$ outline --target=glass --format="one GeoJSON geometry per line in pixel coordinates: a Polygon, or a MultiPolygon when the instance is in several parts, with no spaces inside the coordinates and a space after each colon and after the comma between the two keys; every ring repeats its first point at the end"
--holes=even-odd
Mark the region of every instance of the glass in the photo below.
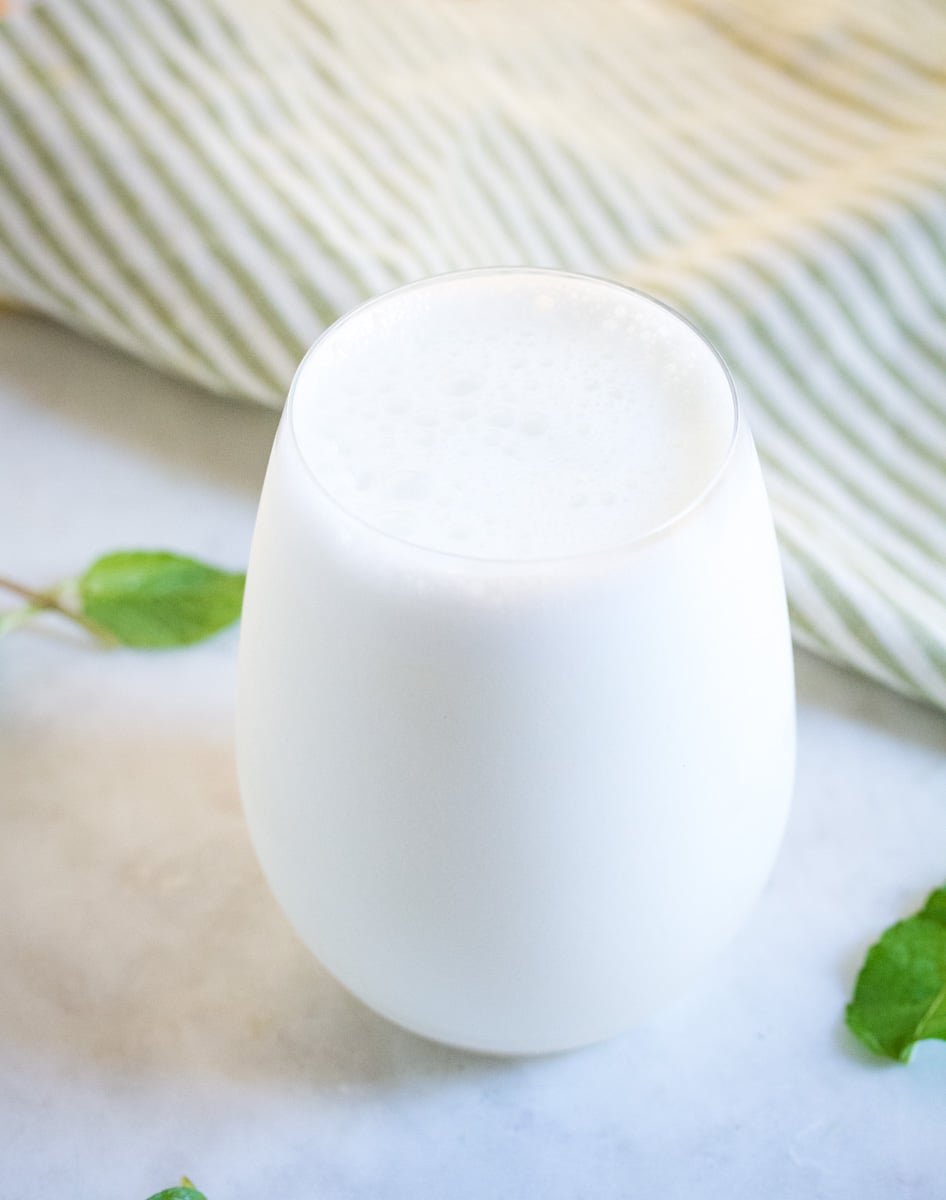
{"type": "Polygon", "coordinates": [[[276,438],[259,508],[248,574],[241,639],[237,737],[240,783],[251,837],[272,890],[303,941],[342,984],[376,1011],[421,1035],[483,1052],[532,1053],[564,1049],[612,1036],[669,999],[717,953],[744,921],[770,873],[787,817],[794,765],[794,693],[785,597],[773,526],[754,446],[724,365],[693,327],[659,303],[614,283],[556,272],[498,268],[424,280],[365,304],[324,333],[299,367],[276,438]],[[504,420],[527,432],[538,416],[569,412],[569,387],[595,389],[607,354],[620,366],[605,410],[627,418],[621,372],[642,363],[671,399],[651,405],[656,416],[680,406],[667,431],[599,440],[635,460],[626,527],[600,512],[585,520],[578,491],[559,512],[557,494],[523,500],[521,471],[577,490],[568,447],[585,437],[581,403],[555,445],[562,473],[544,471],[542,434],[525,468],[492,458],[504,420]],[[453,329],[458,377],[443,385],[443,420],[417,500],[418,471],[391,464],[389,492],[358,479],[359,454],[375,469],[408,420],[417,422],[406,453],[423,456],[432,409],[397,416],[414,387],[438,403],[453,329]],[[472,535],[423,496],[462,477],[472,535]],[[714,396],[714,433],[701,430],[686,356],[714,396]],[[498,332],[521,327],[525,359],[502,358],[498,332]],[[646,508],[675,472],[687,490],[661,496],[670,509],[646,508]],[[493,498],[520,505],[496,533],[493,498]],[[464,449],[461,423],[473,419],[484,440],[464,449]],[[565,333],[542,322],[557,305],[565,333]],[[520,422],[519,401],[540,392],[520,422]],[[374,404],[392,378],[393,398],[374,404]]]}

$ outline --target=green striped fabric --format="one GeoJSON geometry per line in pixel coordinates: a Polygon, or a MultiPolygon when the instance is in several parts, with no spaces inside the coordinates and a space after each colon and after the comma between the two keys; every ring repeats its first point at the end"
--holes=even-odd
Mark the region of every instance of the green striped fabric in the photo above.
{"type": "Polygon", "coordinates": [[[609,275],[664,297],[704,328],[732,365],[762,453],[780,536],[797,641],[908,693],[946,707],[946,4],[936,0],[569,0],[239,0],[44,0],[0,25],[0,293],[217,391],[279,405],[301,352],[334,317],[369,295],[424,275],[475,265],[531,263],[609,275]]]}

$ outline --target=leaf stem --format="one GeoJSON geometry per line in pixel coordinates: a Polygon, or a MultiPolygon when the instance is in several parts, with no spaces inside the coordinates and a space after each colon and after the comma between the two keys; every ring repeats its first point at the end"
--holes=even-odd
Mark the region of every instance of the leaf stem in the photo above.
{"type": "Polygon", "coordinates": [[[0,575],[0,588],[18,595],[27,600],[37,608],[45,608],[52,607],[54,603],[51,598],[43,594],[0,575]]]}
{"type": "Polygon", "coordinates": [[[0,614],[0,637],[25,624],[41,612],[45,610],[33,605],[24,605],[26,606],[0,614]]]}
{"type": "Polygon", "coordinates": [[[107,644],[115,644],[116,640],[110,632],[74,609],[66,606],[61,599],[60,590],[41,592],[0,575],[0,588],[19,596],[28,602],[25,607],[4,615],[0,620],[0,635],[9,632],[43,612],[54,612],[76,623],[97,639],[107,644]]]}

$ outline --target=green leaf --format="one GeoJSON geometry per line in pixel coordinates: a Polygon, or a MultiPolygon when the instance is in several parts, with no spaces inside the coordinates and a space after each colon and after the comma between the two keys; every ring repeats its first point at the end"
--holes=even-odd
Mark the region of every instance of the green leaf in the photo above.
{"type": "Polygon", "coordinates": [[[149,1200],[206,1200],[204,1194],[189,1186],[179,1186],[164,1190],[150,1197],[149,1200]]]}
{"type": "Polygon", "coordinates": [[[857,981],[854,996],[846,1011],[847,1024],[853,1033],[873,1051],[902,1062],[907,1062],[915,1044],[924,1039],[946,1039],[946,891],[946,887],[933,891],[921,912],[892,926],[869,951],[857,981]]]}
{"type": "Polygon", "coordinates": [[[205,1196],[195,1188],[191,1181],[185,1176],[179,1186],[164,1190],[152,1196],[148,1200],[206,1200],[205,1196]]]}
{"type": "Polygon", "coordinates": [[[122,644],[142,648],[165,648],[189,644],[202,640],[234,622],[240,615],[245,577],[242,573],[229,573],[192,559],[166,552],[127,551],[109,554],[97,560],[76,582],[79,605],[84,616],[113,635],[122,644]]]}

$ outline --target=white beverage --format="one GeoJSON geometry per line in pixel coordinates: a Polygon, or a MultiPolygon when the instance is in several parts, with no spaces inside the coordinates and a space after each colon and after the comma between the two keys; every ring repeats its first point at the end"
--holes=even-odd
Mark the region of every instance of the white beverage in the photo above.
{"type": "Polygon", "coordinates": [[[481,1050],[519,1053],[561,1049],[613,1034],[667,999],[726,942],[745,917],[770,871],[787,814],[794,754],[792,667],[784,595],[771,520],[751,437],[737,414],[728,376],[715,354],[686,322],[654,301],[607,282],[549,272],[513,270],[468,273],[422,282],[364,306],[325,334],[299,369],[273,451],[251,555],[241,641],[238,736],[241,787],[253,840],[271,886],[302,938],[338,979],[377,1011],[427,1036],[481,1050]]]}

